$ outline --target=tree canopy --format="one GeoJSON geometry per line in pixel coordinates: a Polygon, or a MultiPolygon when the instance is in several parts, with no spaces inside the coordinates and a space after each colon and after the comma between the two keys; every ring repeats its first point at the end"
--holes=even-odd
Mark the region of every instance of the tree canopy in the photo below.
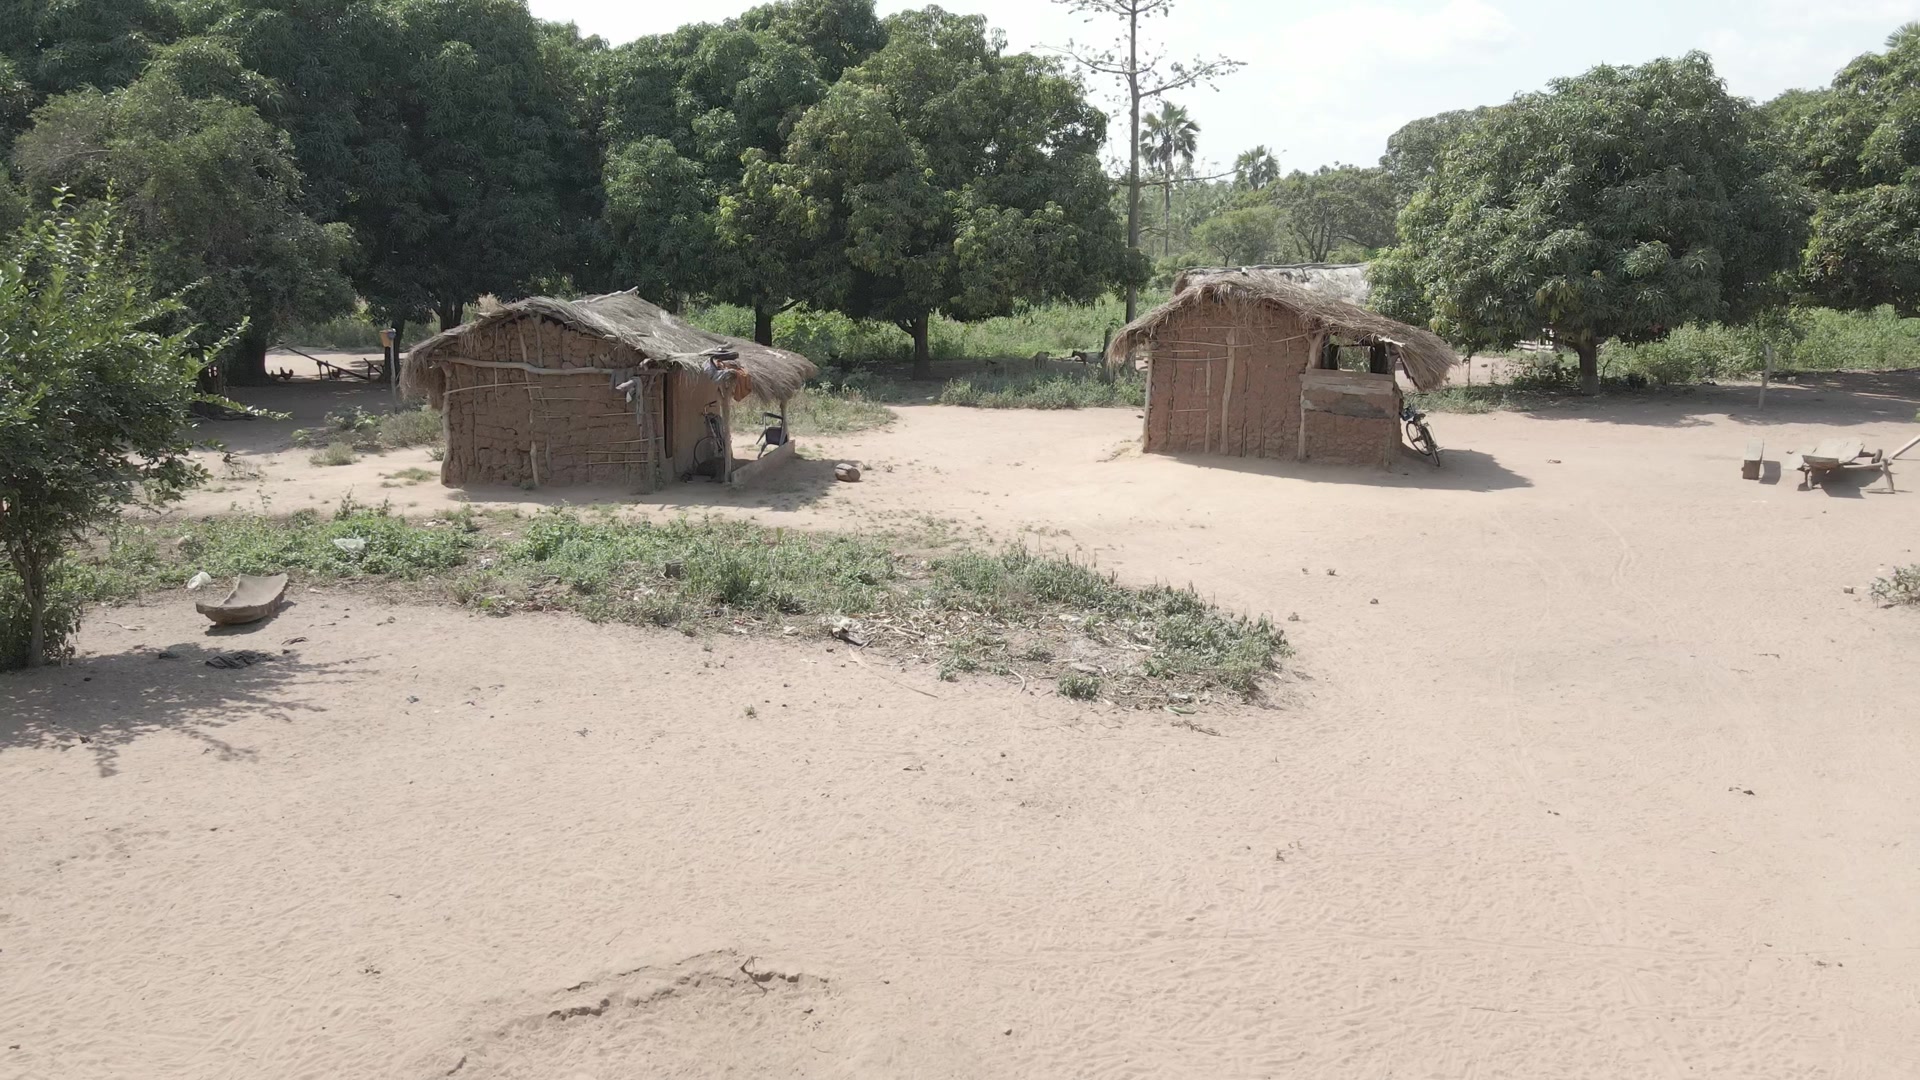
{"type": "Polygon", "coordinates": [[[1004,52],[980,16],[958,16],[930,7],[889,18],[887,46],[844,76],[796,125],[783,166],[767,177],[767,193],[786,205],[768,208],[774,217],[811,228],[835,264],[812,285],[810,297],[858,316],[890,320],[913,336],[915,368],[924,378],[928,363],[927,319],[936,309],[965,320],[1009,312],[1021,302],[1092,298],[1132,272],[1097,155],[1105,133],[1104,116],[1085,102],[1079,84],[1050,59],[1004,52]]]}
{"type": "Polygon", "coordinates": [[[1889,38],[1887,52],[1860,56],[1839,73],[1826,93],[1784,95],[1769,107],[1785,128],[1805,175],[1818,197],[1803,267],[1808,286],[1818,300],[1840,307],[1869,308],[1888,303],[1904,316],[1920,315],[1920,23],[1910,23],[1889,38]]]}
{"type": "Polygon", "coordinates": [[[1706,55],[1696,53],[1634,67],[1600,67],[1490,111],[1467,128],[1440,157],[1398,220],[1401,243],[1375,266],[1376,301],[1401,318],[1433,324],[1444,336],[1474,347],[1504,345],[1545,334],[1576,351],[1588,390],[1598,388],[1597,349],[1605,340],[1654,341],[1688,320],[1737,320],[1777,295],[1778,276],[1795,264],[1805,232],[1804,206],[1754,106],[1727,93],[1706,55]]]}
{"type": "Polygon", "coordinates": [[[197,340],[204,345],[246,322],[248,347],[239,350],[238,362],[259,366],[276,328],[288,320],[329,315],[352,302],[353,292],[341,268],[350,243],[344,226],[322,226],[300,211],[300,180],[289,139],[248,107],[220,97],[190,97],[168,72],[156,69],[128,86],[105,94],[90,87],[54,98],[35,113],[35,127],[20,138],[15,153],[29,187],[42,200],[61,188],[88,202],[118,201],[128,239],[137,246],[161,289],[182,294],[185,314],[202,328],[197,340]]]}

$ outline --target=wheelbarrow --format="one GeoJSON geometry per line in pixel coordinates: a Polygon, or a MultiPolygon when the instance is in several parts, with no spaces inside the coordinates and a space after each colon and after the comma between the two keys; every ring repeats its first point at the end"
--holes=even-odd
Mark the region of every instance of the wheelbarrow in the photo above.
{"type": "Polygon", "coordinates": [[[1920,437],[1916,437],[1890,455],[1879,450],[1867,451],[1858,439],[1838,438],[1824,440],[1812,449],[1801,453],[1802,463],[1798,470],[1803,474],[1802,489],[1809,490],[1840,474],[1851,471],[1880,472],[1886,479],[1888,492],[1894,491],[1892,462],[1920,443],[1920,437]]]}

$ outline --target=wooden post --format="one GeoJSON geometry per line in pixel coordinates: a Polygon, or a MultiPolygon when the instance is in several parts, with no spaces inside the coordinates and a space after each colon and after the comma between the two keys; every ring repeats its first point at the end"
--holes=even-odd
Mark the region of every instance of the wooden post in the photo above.
{"type": "Polygon", "coordinates": [[[723,483],[731,484],[733,471],[733,446],[731,426],[731,377],[727,377],[717,384],[720,390],[721,416],[722,466],[723,471],[721,479],[723,483]]]}
{"type": "Polygon", "coordinates": [[[1773,374],[1775,354],[1771,343],[1763,343],[1764,366],[1762,383],[1759,395],[1758,407],[1763,409],[1765,407],[1768,388],[1773,374]]]}

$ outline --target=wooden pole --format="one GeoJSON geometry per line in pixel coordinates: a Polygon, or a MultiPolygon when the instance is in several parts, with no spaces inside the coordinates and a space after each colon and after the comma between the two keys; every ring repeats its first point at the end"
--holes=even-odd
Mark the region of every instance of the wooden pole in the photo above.
{"type": "Polygon", "coordinates": [[[1767,393],[1774,370],[1775,355],[1772,343],[1763,343],[1764,366],[1762,383],[1759,394],[1758,407],[1764,409],[1766,402],[1767,393]]]}
{"type": "Polygon", "coordinates": [[[720,390],[722,457],[722,483],[732,484],[733,462],[733,438],[731,428],[731,378],[727,378],[717,384],[720,390]]]}

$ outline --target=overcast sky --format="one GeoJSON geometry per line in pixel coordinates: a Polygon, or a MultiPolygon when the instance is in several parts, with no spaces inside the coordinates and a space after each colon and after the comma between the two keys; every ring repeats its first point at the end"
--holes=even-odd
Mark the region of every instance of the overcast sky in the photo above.
{"type": "MultiPolygon", "coordinates": [[[[1246,64],[1212,91],[1188,91],[1177,98],[1200,123],[1200,156],[1218,165],[1257,143],[1272,147],[1288,170],[1338,162],[1374,164],[1388,136],[1407,121],[1446,110],[1495,103],[1602,63],[1627,64],[1698,49],[1708,52],[1733,92],[1764,101],[1787,88],[1825,85],[1839,67],[1862,52],[1881,50],[1888,35],[1906,21],[1920,20],[1920,0],[1607,0],[1601,3],[1510,0],[1181,0],[1170,18],[1151,23],[1151,35],[1174,57],[1225,54],[1246,64]]],[[[672,29],[686,21],[717,21],[756,5],[746,0],[714,0],[698,5],[642,0],[530,0],[536,16],[570,22],[616,43],[672,29]]],[[[948,0],[948,10],[985,14],[1016,51],[1112,38],[1108,25],[1086,23],[1049,0],[948,0]]],[[[925,4],[878,0],[882,14],[925,4]]],[[[1088,84],[1114,114],[1105,85],[1088,84]]]]}

